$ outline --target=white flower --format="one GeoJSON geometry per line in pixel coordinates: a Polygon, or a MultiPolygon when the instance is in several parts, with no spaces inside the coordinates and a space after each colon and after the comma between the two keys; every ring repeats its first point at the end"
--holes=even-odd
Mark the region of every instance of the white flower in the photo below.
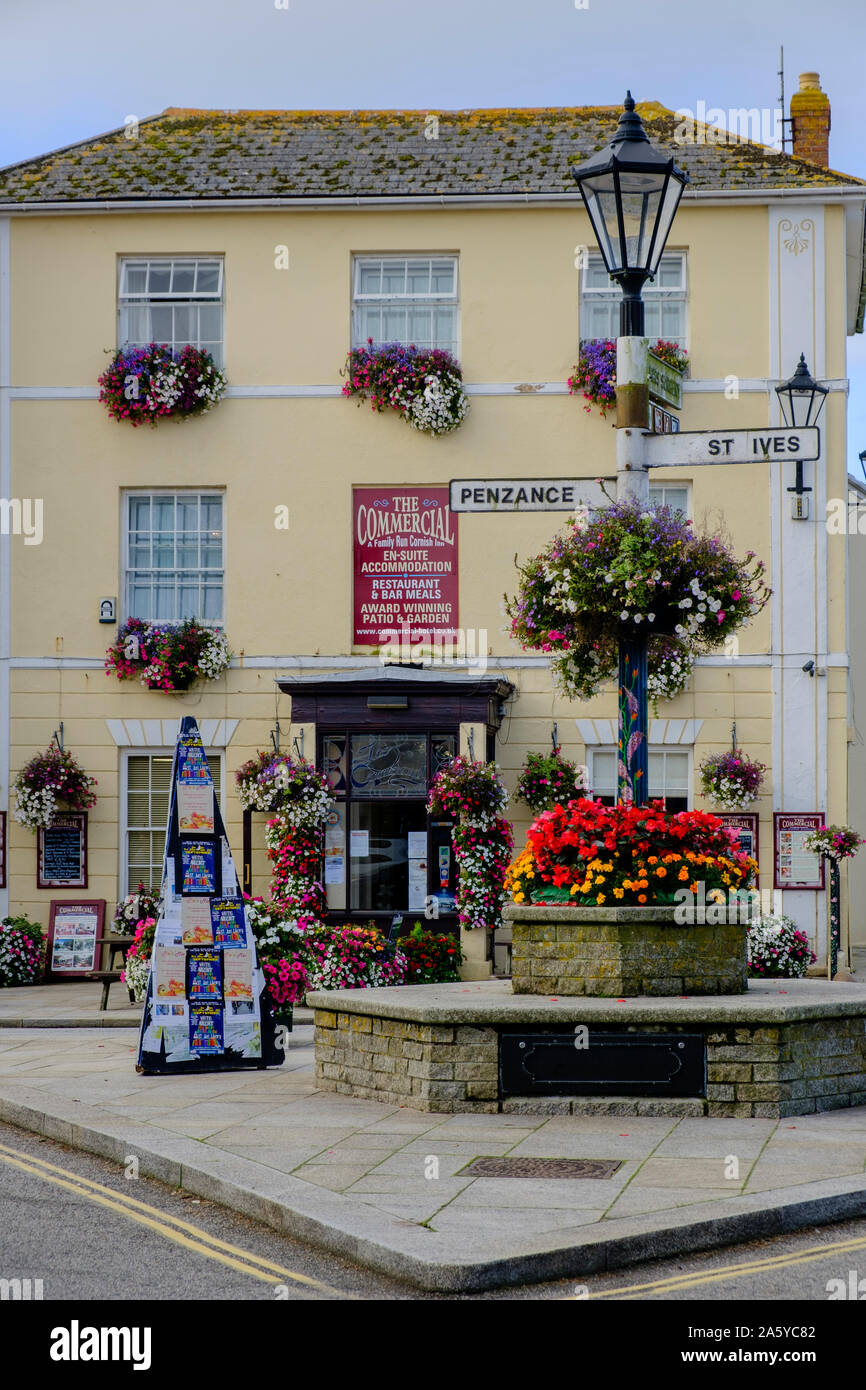
{"type": "Polygon", "coordinates": [[[649,622],[653,622],[655,618],[655,614],[653,613],[648,613],[647,618],[649,622]]]}

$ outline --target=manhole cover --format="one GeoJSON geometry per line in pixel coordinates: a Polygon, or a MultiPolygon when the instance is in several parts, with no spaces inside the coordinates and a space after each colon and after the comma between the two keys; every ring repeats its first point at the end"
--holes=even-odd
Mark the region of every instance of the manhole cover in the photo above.
{"type": "Polygon", "coordinates": [[[622,1160],[593,1160],[558,1158],[506,1157],[479,1157],[462,1169],[460,1175],[508,1178],[606,1179],[613,1175],[621,1165],[622,1160]]]}

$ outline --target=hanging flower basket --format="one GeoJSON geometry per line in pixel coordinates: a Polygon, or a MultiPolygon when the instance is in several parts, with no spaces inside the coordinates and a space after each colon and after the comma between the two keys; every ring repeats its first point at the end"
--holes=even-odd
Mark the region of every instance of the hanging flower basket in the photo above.
{"type": "Polygon", "coordinates": [[[561,750],[558,746],[549,754],[532,752],[528,753],[519,777],[516,790],[516,799],[523,802],[536,814],[557,804],[565,805],[585,795],[589,787],[588,770],[585,765],[577,765],[563,758],[561,750]]]}
{"type": "Polygon", "coordinates": [[[460,925],[468,930],[483,927],[494,929],[501,923],[504,900],[504,882],[513,843],[511,825],[499,814],[507,806],[508,796],[495,763],[486,764],[458,756],[437,774],[431,786],[427,808],[430,815],[453,817],[452,843],[458,868],[457,912],[460,925]]]}
{"type": "Polygon", "coordinates": [[[115,675],[119,680],[137,679],[148,689],[171,691],[187,691],[198,679],[215,680],[229,667],[232,655],[224,632],[220,629],[205,627],[192,618],[173,626],[153,623],[137,618],[130,618],[119,630],[117,639],[107,651],[104,665],[106,673],[115,675]]]}
{"type": "Polygon", "coordinates": [[[374,411],[393,409],[414,429],[436,436],[451,432],[463,422],[469,407],[469,399],[463,386],[461,369],[453,355],[441,349],[425,349],[393,343],[374,347],[372,338],[365,347],[353,349],[349,354],[341,374],[348,377],[341,394],[362,401],[369,400],[374,411]]]}
{"type": "Polygon", "coordinates": [[[97,798],[93,789],[97,784],[96,779],[88,776],[70,752],[52,745],[45,752],[35,755],[18,774],[13,784],[15,799],[14,817],[18,823],[32,830],[49,829],[59,808],[77,812],[86,811],[94,805],[97,798]]]}
{"type": "MultiPolygon", "coordinates": [[[[580,344],[579,358],[568,381],[569,392],[573,395],[582,395],[585,401],[584,410],[589,414],[593,405],[598,407],[603,417],[616,406],[616,340],[607,338],[585,340],[580,344]]],[[[652,351],[669,365],[684,374],[687,369],[687,353],[676,344],[667,340],[658,339],[652,346],[652,351]]]]}
{"type": "Polygon", "coordinates": [[[710,799],[723,811],[745,810],[759,795],[767,765],[747,758],[740,749],[708,755],[700,762],[701,786],[702,794],[710,799]]]}
{"type": "MultiPolygon", "coordinates": [[[[589,699],[607,679],[616,678],[618,641],[642,630],[650,636],[677,637],[692,653],[717,647],[764,606],[771,593],[763,581],[764,565],[751,551],[739,561],[722,538],[695,533],[682,514],[667,507],[644,508],[632,498],[577,515],[566,532],[555,537],[541,554],[519,566],[520,581],[517,596],[505,599],[513,636],[526,648],[548,652],[556,681],[567,696],[589,699]]],[[[654,673],[660,648],[650,641],[649,661],[654,673]]]]}
{"type": "Polygon", "coordinates": [[[297,761],[287,754],[262,751],[244,764],[236,773],[238,796],[243,808],[278,814],[289,824],[297,828],[317,829],[322,825],[333,800],[328,784],[323,775],[304,760],[297,761]]]}
{"type": "Polygon", "coordinates": [[[121,349],[115,353],[110,364],[97,380],[100,388],[99,400],[107,405],[110,417],[137,426],[145,422],[155,426],[158,420],[170,416],[183,419],[208,412],[223,396],[227,383],[225,374],[217,368],[208,351],[189,345],[176,352],[164,344],[151,343],[144,347],[121,349]]]}
{"type": "Polygon", "coordinates": [[[679,638],[663,636],[655,639],[650,645],[648,660],[648,696],[653,706],[654,715],[658,717],[658,703],[663,700],[673,700],[687,688],[695,663],[695,654],[687,642],[679,638]]]}
{"type": "Polygon", "coordinates": [[[804,845],[807,851],[821,855],[837,862],[854,856],[866,841],[855,831],[848,826],[824,825],[812,832],[805,838],[804,845]]]}

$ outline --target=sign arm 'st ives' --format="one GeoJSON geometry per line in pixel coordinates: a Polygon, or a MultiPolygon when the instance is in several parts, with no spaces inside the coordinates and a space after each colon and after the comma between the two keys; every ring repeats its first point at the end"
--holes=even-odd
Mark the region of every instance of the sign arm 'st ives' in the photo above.
{"type": "Polygon", "coordinates": [[[786,460],[816,461],[820,454],[820,433],[817,427],[741,430],[687,431],[661,436],[647,436],[645,440],[645,464],[648,468],[687,465],[709,465],[725,463],[745,464],[786,460]]]}

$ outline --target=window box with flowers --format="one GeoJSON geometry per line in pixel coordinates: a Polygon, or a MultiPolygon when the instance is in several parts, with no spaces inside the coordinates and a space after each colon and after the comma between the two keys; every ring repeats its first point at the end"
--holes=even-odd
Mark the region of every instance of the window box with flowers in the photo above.
{"type": "MultiPolygon", "coordinates": [[[[611,338],[587,339],[581,343],[578,360],[568,381],[569,392],[573,395],[582,395],[585,401],[584,410],[590,414],[592,406],[598,407],[603,417],[616,406],[616,340],[611,338]]],[[[687,353],[675,343],[660,339],[651,345],[651,351],[684,376],[688,369],[687,353]]]]}
{"type": "Polygon", "coordinates": [[[666,812],[661,804],[608,806],[586,799],[541,813],[529,830],[527,845],[508,871],[507,886],[514,900],[504,913],[513,926],[512,968],[515,993],[616,996],[739,993],[747,987],[747,926],[741,910],[728,914],[723,907],[730,892],[751,887],[757,864],[736,847],[735,836],[716,816],[700,811],[666,812]],[[703,921],[693,905],[702,899],[719,907],[703,921]]]}
{"type": "Polygon", "coordinates": [[[519,777],[516,790],[516,800],[521,801],[536,814],[559,803],[564,805],[585,795],[588,789],[588,768],[584,765],[577,765],[563,758],[561,750],[557,745],[549,754],[532,752],[528,753],[519,777]]]}
{"type": "Polygon", "coordinates": [[[119,629],[117,639],[107,651],[104,666],[106,673],[115,675],[118,680],[138,679],[145,688],[172,692],[188,690],[197,680],[215,680],[228,669],[232,656],[225,633],[221,629],[204,626],[192,618],[178,624],[160,624],[137,618],[131,618],[119,629]]]}
{"type": "Polygon", "coordinates": [[[420,348],[393,343],[375,346],[370,338],[366,346],[351,349],[342,373],[347,379],[341,391],[344,396],[357,399],[358,405],[369,399],[373,411],[394,410],[414,429],[435,436],[451,432],[463,422],[469,409],[469,400],[463,385],[461,367],[451,353],[439,348],[420,348]]]}
{"type": "Polygon", "coordinates": [[[185,419],[208,412],[222,397],[228,384],[208,351],[189,345],[175,351],[167,344],[151,343],[145,346],[121,348],[115,352],[109,365],[98,379],[100,401],[106,404],[111,417],[119,421],[127,421],[134,427],[146,422],[155,427],[159,419],[170,417],[185,419]]]}

